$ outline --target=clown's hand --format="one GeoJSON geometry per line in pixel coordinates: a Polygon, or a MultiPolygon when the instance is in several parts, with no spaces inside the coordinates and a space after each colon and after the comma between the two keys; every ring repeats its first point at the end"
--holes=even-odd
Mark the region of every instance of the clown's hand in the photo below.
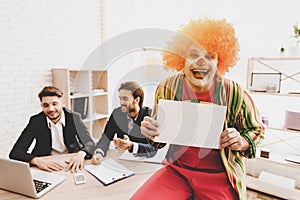
{"type": "Polygon", "coordinates": [[[248,141],[234,128],[227,128],[221,133],[220,140],[220,149],[222,149],[226,147],[230,148],[232,150],[246,150],[248,149],[250,145],[248,141]]]}
{"type": "Polygon", "coordinates": [[[158,129],[159,125],[156,120],[150,117],[146,116],[141,123],[141,133],[153,141],[155,136],[159,136],[158,129]]]}

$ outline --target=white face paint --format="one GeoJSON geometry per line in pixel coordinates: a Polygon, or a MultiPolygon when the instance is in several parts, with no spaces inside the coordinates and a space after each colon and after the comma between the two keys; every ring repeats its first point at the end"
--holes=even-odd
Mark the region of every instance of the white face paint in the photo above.
{"type": "Polygon", "coordinates": [[[185,65],[183,71],[187,80],[187,81],[193,90],[197,92],[198,91],[204,91],[208,89],[212,84],[217,70],[218,58],[218,56],[214,57],[211,56],[205,49],[200,46],[196,44],[192,44],[188,49],[186,54],[186,58],[185,65]]]}

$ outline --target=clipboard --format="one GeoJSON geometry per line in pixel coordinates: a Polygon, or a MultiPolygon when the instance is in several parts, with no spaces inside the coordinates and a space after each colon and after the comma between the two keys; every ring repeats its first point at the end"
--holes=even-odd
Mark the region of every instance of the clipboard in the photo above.
{"type": "Polygon", "coordinates": [[[87,171],[100,181],[100,182],[106,186],[108,185],[124,179],[130,177],[134,175],[134,172],[133,172],[120,164],[114,160],[110,158],[103,161],[102,161],[100,165],[95,165],[91,164],[84,167],[86,171],[87,171]]]}

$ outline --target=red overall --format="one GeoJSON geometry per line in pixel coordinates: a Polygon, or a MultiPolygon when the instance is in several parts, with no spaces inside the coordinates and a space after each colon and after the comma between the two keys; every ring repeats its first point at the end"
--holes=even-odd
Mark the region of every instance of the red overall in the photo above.
{"type": "MultiPolygon", "coordinates": [[[[219,150],[194,147],[181,146],[177,145],[172,145],[173,149],[166,159],[166,165],[152,176],[133,196],[131,199],[138,200],[183,200],[187,199],[202,200],[234,200],[238,198],[228,179],[225,169],[220,156],[219,150]]],[[[183,89],[182,100],[188,100],[195,99],[207,102],[213,102],[214,96],[214,84],[209,91],[201,93],[195,93],[188,89],[187,85],[184,81],[183,89]]]]}

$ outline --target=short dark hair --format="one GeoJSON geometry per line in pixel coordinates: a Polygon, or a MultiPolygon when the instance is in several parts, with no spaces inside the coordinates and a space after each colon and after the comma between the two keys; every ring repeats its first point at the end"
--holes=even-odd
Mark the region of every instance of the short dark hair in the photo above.
{"type": "Polygon", "coordinates": [[[58,88],[53,86],[48,86],[44,87],[39,93],[38,96],[41,102],[42,100],[42,98],[46,96],[54,96],[61,97],[63,96],[63,92],[58,88]]]}
{"type": "Polygon", "coordinates": [[[142,88],[135,82],[131,81],[126,81],[128,82],[121,83],[120,87],[119,87],[118,91],[122,90],[122,89],[131,91],[133,95],[134,99],[137,99],[135,98],[140,97],[139,106],[142,107],[143,105],[144,96],[144,92],[142,88]]]}

